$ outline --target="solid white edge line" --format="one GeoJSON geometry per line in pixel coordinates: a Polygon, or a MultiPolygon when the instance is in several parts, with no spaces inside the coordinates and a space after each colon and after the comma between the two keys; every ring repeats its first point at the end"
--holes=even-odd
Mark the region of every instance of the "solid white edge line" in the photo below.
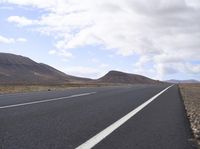
{"type": "Polygon", "coordinates": [[[149,104],[159,96],[171,87],[174,85],[172,85],[168,87],[163,90],[151,98],[147,101],[142,104],[132,111],[130,112],[126,115],[109,126],[96,135],[94,136],[90,139],[76,148],[77,149],[91,149],[93,147],[106,137],[119,127],[127,121],[136,114],[149,104]]]}
{"type": "Polygon", "coordinates": [[[22,106],[35,104],[48,102],[60,100],[65,99],[73,98],[83,96],[92,95],[90,94],[94,94],[97,92],[88,92],[90,93],[85,93],[73,95],[64,97],[55,98],[43,100],[30,102],[17,104],[11,105],[1,106],[0,109],[2,109],[16,107],[22,106]]]}

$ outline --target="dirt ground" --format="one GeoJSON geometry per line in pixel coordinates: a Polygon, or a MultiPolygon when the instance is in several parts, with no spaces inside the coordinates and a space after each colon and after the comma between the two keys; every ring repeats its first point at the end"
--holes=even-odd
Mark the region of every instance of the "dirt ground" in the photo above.
{"type": "Polygon", "coordinates": [[[96,84],[92,83],[89,84],[85,83],[70,83],[72,84],[55,85],[0,85],[0,94],[17,93],[31,92],[40,91],[47,91],[60,90],[64,90],[73,88],[77,88],[92,87],[110,86],[122,86],[126,84],[112,84],[100,83],[96,84]]]}
{"type": "Polygon", "coordinates": [[[87,87],[92,87],[96,85],[89,85],[91,84],[86,85],[78,84],[68,84],[66,85],[0,85],[0,94],[15,93],[29,92],[40,91],[47,91],[60,90],[64,90],[72,88],[87,87]]]}
{"type": "Polygon", "coordinates": [[[189,118],[194,135],[197,140],[199,146],[200,148],[200,84],[183,84],[179,85],[182,97],[183,98],[187,113],[187,114],[189,118]]]}

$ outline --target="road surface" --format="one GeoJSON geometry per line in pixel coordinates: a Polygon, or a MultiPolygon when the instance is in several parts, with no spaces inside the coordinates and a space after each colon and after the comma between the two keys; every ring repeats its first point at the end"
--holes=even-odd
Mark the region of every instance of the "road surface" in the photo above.
{"type": "Polygon", "coordinates": [[[38,92],[19,94],[0,95],[0,149],[84,149],[90,148],[99,149],[195,149],[191,140],[192,136],[191,132],[184,108],[183,104],[180,98],[177,86],[157,85],[134,85],[132,86],[110,87],[88,88],[72,89],[64,91],[38,92]]]}

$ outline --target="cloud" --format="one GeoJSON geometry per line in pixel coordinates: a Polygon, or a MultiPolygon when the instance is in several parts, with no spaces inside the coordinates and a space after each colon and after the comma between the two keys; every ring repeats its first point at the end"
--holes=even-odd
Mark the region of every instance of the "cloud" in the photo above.
{"type": "Polygon", "coordinates": [[[13,7],[6,6],[2,6],[1,5],[0,10],[13,10],[13,7]]]}
{"type": "Polygon", "coordinates": [[[7,38],[3,36],[0,35],[0,43],[9,44],[16,42],[15,41],[13,38],[7,38]]]}
{"type": "Polygon", "coordinates": [[[104,75],[104,74],[108,72],[105,70],[103,70],[103,71],[97,68],[92,67],[76,66],[72,66],[74,67],[61,68],[59,69],[66,73],[71,75],[83,77],[91,78],[95,79],[100,77],[104,75]]]}
{"type": "Polygon", "coordinates": [[[37,0],[33,1],[27,0],[2,0],[5,2],[19,5],[35,7],[45,10],[48,13],[42,14],[38,20],[33,20],[26,18],[23,16],[10,16],[8,19],[9,22],[15,23],[21,26],[31,26],[41,33],[46,34],[55,38],[56,42],[54,46],[57,52],[49,52],[68,57],[70,57],[70,50],[88,45],[100,45],[118,55],[125,56],[137,55],[140,57],[135,69],[145,72],[151,72],[151,74],[158,74],[159,77],[180,72],[188,73],[199,72],[199,63],[195,67],[190,60],[196,61],[200,61],[200,26],[200,1],[198,0],[122,0],[100,0],[85,0],[84,2],[80,0],[62,0],[58,1],[54,0],[48,0],[41,1],[37,0]],[[152,67],[144,67],[150,70],[144,70],[143,66],[147,66],[150,62],[152,67]],[[177,69],[177,67],[181,67],[181,69],[177,69]],[[187,66],[190,65],[191,69],[187,66]]]}
{"type": "Polygon", "coordinates": [[[15,38],[17,39],[13,38],[8,38],[0,35],[0,43],[7,44],[12,44],[18,42],[27,42],[27,39],[23,38],[15,38]]]}
{"type": "Polygon", "coordinates": [[[30,19],[28,19],[22,16],[23,17],[19,16],[12,16],[8,17],[7,21],[11,23],[16,23],[20,26],[26,26],[34,24],[35,21],[30,19]]]}
{"type": "Polygon", "coordinates": [[[93,63],[99,63],[100,62],[99,59],[95,58],[92,58],[91,61],[93,63]]]}
{"type": "Polygon", "coordinates": [[[56,54],[56,50],[51,50],[50,49],[49,54],[52,55],[56,54]]]}
{"type": "Polygon", "coordinates": [[[27,39],[25,38],[17,38],[16,41],[19,42],[27,42],[27,39]]]}
{"type": "Polygon", "coordinates": [[[59,49],[54,49],[56,50],[50,50],[49,53],[51,55],[55,55],[59,56],[64,57],[65,61],[66,60],[70,58],[72,58],[72,53],[68,51],[59,49]]]}

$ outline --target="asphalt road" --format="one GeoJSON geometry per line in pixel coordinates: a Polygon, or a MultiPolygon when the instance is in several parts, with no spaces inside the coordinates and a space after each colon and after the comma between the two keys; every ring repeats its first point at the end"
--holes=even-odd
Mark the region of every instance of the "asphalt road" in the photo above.
{"type": "Polygon", "coordinates": [[[183,104],[180,98],[177,86],[173,86],[164,91],[168,86],[164,85],[133,85],[135,86],[112,87],[86,88],[76,89],[72,89],[64,91],[39,92],[20,94],[0,95],[0,149],[67,149],[82,148],[85,144],[88,149],[87,140],[97,141],[93,147],[96,149],[195,149],[191,140],[192,136],[188,121],[184,109],[183,104]],[[111,132],[109,133],[106,128],[112,129],[116,126],[114,122],[122,122],[124,117],[132,111],[135,112],[128,120],[122,123],[111,132]],[[150,99],[162,91],[164,92],[150,102],[150,99]],[[138,110],[145,102],[149,103],[138,110]],[[108,134],[102,138],[100,137],[106,133],[108,134]],[[94,138],[98,134],[100,135],[94,138]]]}

